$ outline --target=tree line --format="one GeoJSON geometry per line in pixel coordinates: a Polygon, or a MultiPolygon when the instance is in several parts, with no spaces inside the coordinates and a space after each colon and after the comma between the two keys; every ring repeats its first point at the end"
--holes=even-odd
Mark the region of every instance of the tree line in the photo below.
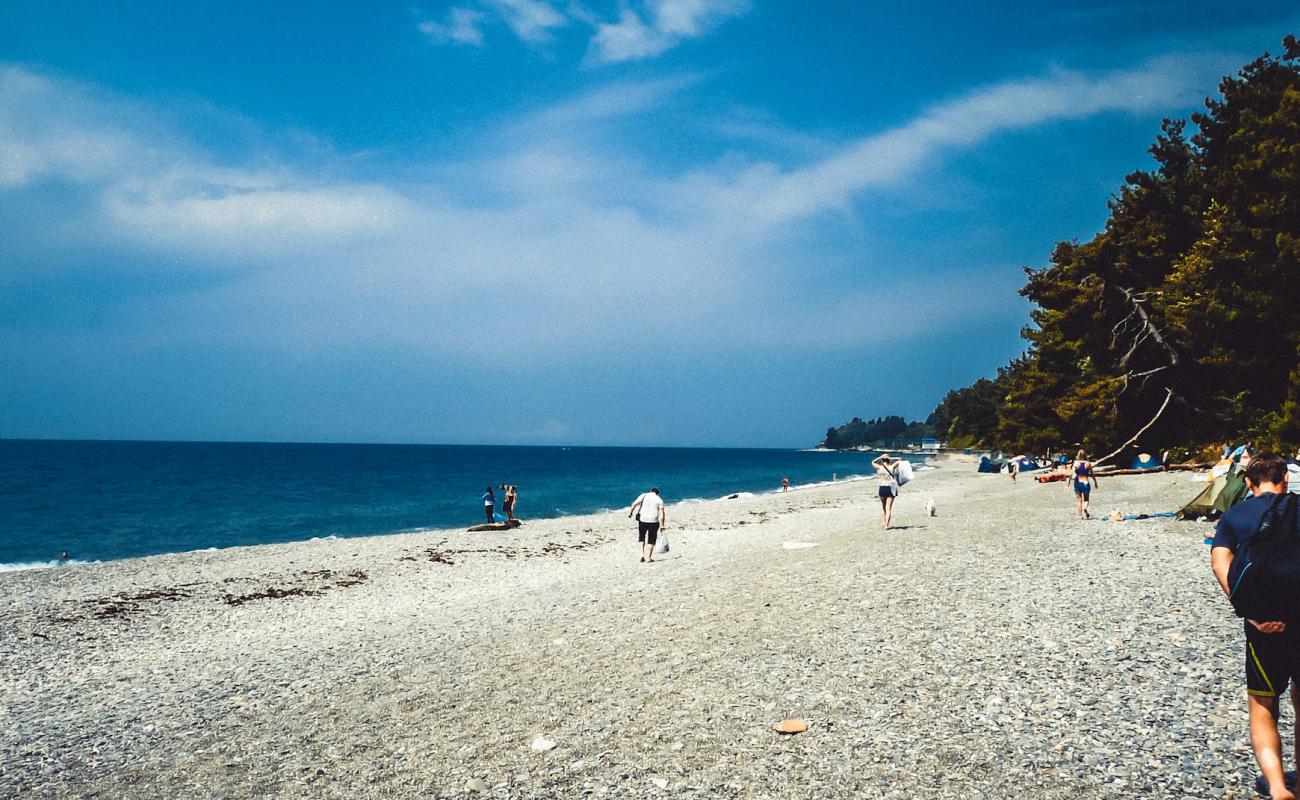
{"type": "Polygon", "coordinates": [[[1031,324],[1022,331],[1028,349],[992,376],[948,393],[927,421],[951,444],[1030,452],[1081,446],[1096,455],[1127,447],[1194,452],[1221,442],[1249,440],[1291,453],[1300,443],[1300,42],[1287,35],[1281,56],[1265,54],[1220,82],[1219,91],[1191,121],[1165,119],[1151,149],[1155,168],[1131,173],[1109,203],[1110,215],[1102,231],[1088,241],[1058,242],[1045,268],[1025,268],[1027,282],[1020,293],[1032,302],[1031,324]]]}

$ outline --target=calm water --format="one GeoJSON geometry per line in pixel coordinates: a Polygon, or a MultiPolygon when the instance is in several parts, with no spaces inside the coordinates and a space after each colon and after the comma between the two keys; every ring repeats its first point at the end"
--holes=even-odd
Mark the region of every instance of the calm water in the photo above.
{"type": "Polygon", "coordinates": [[[736,492],[773,491],[787,474],[793,486],[870,473],[871,454],[759,449],[609,448],[44,441],[0,440],[0,569],[50,561],[66,550],[77,560],[103,560],[208,548],[302,540],[326,536],[359,536],[426,528],[462,528],[484,521],[480,497],[487,483],[519,485],[518,515],[521,519],[554,517],[625,506],[649,486],[660,486],[666,500],[712,499],[736,492]]]}

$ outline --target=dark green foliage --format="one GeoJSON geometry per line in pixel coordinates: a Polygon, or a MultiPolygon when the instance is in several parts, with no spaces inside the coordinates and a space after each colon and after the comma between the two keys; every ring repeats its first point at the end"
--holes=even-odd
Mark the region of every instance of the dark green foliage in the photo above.
{"type": "Polygon", "coordinates": [[[932,429],[930,425],[920,422],[907,422],[902,416],[885,416],[867,422],[855,417],[850,422],[835,428],[828,428],[825,439],[820,446],[833,449],[844,449],[881,443],[886,440],[905,439],[917,439],[932,435],[932,429]]]}
{"type": "Polygon", "coordinates": [[[1151,149],[1156,168],[1131,174],[1112,201],[1105,230],[1086,243],[1060,242],[1045,269],[1029,270],[1022,294],[1033,302],[1026,355],[989,379],[950,393],[934,412],[941,435],[1020,452],[1081,445],[1096,454],[1118,447],[1150,422],[1168,397],[1171,402],[1135,445],[1148,450],[1250,437],[1270,446],[1292,449],[1300,442],[1300,44],[1288,35],[1283,57],[1262,56],[1220,84],[1220,98],[1206,101],[1206,112],[1192,116],[1197,132],[1188,140],[1185,122],[1166,120],[1151,149]]]}

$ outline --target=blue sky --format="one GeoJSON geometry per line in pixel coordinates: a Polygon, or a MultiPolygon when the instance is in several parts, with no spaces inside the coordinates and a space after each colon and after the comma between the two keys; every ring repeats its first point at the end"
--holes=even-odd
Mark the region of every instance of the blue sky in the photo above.
{"type": "Polygon", "coordinates": [[[1023,349],[1022,266],[1042,266],[1056,240],[1090,238],[1106,219],[1106,201],[1128,171],[1150,164],[1146,151],[1163,116],[1187,116],[1226,74],[1300,29],[1300,14],[1288,3],[866,3],[780,4],[758,0],[628,0],[617,3],[469,0],[447,4],[14,3],[0,6],[0,436],[565,444],[807,446],[848,417],[896,413],[922,418],[948,389],[989,374],[1023,349]]]}

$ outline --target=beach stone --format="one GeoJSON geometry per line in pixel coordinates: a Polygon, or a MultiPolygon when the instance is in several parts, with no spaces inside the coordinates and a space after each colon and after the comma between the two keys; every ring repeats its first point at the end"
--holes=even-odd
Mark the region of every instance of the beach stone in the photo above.
{"type": "Polygon", "coordinates": [[[466,782],[465,787],[468,791],[479,793],[488,791],[488,786],[486,782],[479,778],[471,778],[466,782]]]}

